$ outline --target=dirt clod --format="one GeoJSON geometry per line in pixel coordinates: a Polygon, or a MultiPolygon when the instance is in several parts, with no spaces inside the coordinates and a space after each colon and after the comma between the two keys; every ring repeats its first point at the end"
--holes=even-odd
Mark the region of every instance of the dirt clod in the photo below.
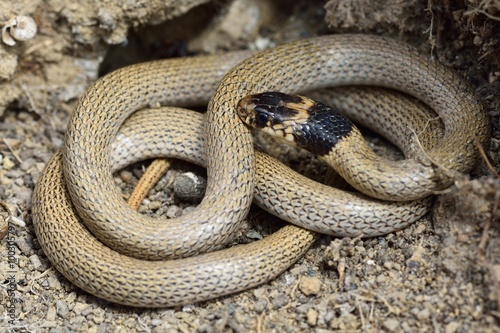
{"type": "Polygon", "coordinates": [[[319,278],[315,277],[302,277],[300,280],[299,285],[299,289],[307,296],[313,295],[317,295],[320,291],[321,287],[321,281],[319,278]]]}

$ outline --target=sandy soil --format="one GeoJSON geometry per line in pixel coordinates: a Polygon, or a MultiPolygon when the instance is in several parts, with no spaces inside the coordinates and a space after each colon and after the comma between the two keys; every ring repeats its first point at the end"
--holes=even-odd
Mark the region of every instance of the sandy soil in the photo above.
{"type": "MultiPolygon", "coordinates": [[[[244,48],[260,49],[303,37],[342,32],[361,32],[393,36],[412,44],[433,59],[453,68],[464,76],[482,97],[492,119],[493,136],[485,154],[495,170],[499,170],[500,50],[500,2],[491,0],[470,0],[467,5],[439,4],[429,1],[298,1],[294,2],[245,0],[234,3],[195,1],[108,2],[52,0],[48,1],[8,0],[0,3],[0,21],[4,22],[20,14],[34,17],[39,31],[33,39],[18,42],[15,46],[0,45],[0,202],[0,219],[5,220],[5,207],[12,212],[7,237],[0,241],[0,314],[0,332],[136,332],[468,332],[500,332],[500,247],[499,222],[500,181],[483,160],[468,177],[458,179],[452,188],[439,195],[431,214],[405,229],[385,236],[368,239],[337,239],[325,236],[296,264],[275,280],[252,290],[215,300],[173,309],[138,309],[116,305],[97,298],[75,287],[53,268],[40,248],[31,221],[31,197],[34,185],[48,159],[62,144],[67,120],[79,96],[100,75],[127,64],[153,59],[244,48]]],[[[174,178],[191,166],[180,163],[175,165],[149,195],[140,211],[154,215],[174,216],[189,208],[190,204],[172,198],[174,178]]],[[[253,220],[275,221],[260,210],[252,209],[250,227],[242,233],[240,240],[246,243],[269,232],[253,220]]],[[[116,181],[127,196],[148,163],[133,166],[117,174],[116,181]]],[[[305,170],[313,159],[307,154],[287,149],[286,163],[305,170]]],[[[203,171],[195,168],[195,172],[203,178],[203,171]]]]}

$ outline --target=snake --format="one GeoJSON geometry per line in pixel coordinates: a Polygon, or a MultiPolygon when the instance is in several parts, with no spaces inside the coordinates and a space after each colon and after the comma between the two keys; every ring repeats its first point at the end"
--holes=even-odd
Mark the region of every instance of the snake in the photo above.
{"type": "MultiPolygon", "coordinates": [[[[34,189],[32,212],[36,235],[43,250],[56,269],[75,285],[96,296],[115,303],[139,307],[171,307],[216,298],[253,287],[275,278],[301,257],[318,237],[316,231],[342,236],[372,237],[399,229],[426,213],[429,203],[428,196],[453,183],[449,173],[470,171],[477,158],[476,144],[486,144],[490,133],[488,116],[478,96],[458,74],[420,54],[412,47],[390,38],[366,35],[332,35],[301,40],[257,53],[235,52],[214,56],[200,56],[149,62],[122,68],[99,79],[83,94],[69,120],[64,145],[46,165],[34,189]],[[397,196],[386,202],[363,195],[336,191],[295,173],[267,155],[255,151],[251,131],[236,113],[236,105],[245,96],[268,91],[292,93],[345,85],[368,85],[395,89],[416,97],[435,111],[443,125],[443,135],[429,141],[427,131],[415,131],[416,141],[405,139],[410,146],[425,147],[399,163],[418,167],[418,173],[402,177],[419,189],[404,202],[397,196]],[[179,218],[167,220],[150,218],[128,208],[113,182],[112,171],[118,165],[110,155],[112,142],[126,118],[139,109],[161,105],[186,107],[208,102],[207,113],[199,123],[188,119],[187,134],[176,135],[181,123],[174,116],[177,112],[163,115],[174,129],[172,136],[160,133],[160,141],[183,147],[196,136],[203,136],[203,163],[207,169],[208,182],[205,197],[195,210],[179,218]],[[256,192],[263,198],[257,203],[265,208],[274,207],[273,213],[300,226],[288,225],[259,241],[223,249],[235,236],[245,220],[256,192]]],[[[373,119],[391,132],[396,132],[402,127],[393,123],[397,116],[386,117],[386,110],[360,118],[373,119]]],[[[138,131],[142,135],[158,122],[148,119],[138,131]]],[[[362,182],[369,187],[386,187],[369,178],[362,182]]],[[[345,140],[341,140],[337,148],[349,158],[345,140]]],[[[420,117],[418,128],[425,129],[427,124],[420,117]]],[[[344,101],[347,106],[356,104],[348,96],[344,101]]],[[[150,148],[144,144],[138,150],[146,153],[150,148]]],[[[386,106],[383,98],[377,102],[381,108],[386,106]]],[[[152,148],[151,156],[161,153],[152,148]]]]}

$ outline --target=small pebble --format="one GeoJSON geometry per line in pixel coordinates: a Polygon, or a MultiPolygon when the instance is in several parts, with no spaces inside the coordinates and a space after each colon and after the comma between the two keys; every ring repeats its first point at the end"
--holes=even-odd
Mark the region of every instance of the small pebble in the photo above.
{"type": "Polygon", "coordinates": [[[29,258],[35,270],[40,271],[40,267],[41,269],[43,266],[42,262],[41,262],[39,257],[37,257],[39,256],[35,254],[29,257],[29,258]]]}
{"type": "Polygon", "coordinates": [[[182,211],[182,214],[180,215],[185,215],[196,209],[196,207],[194,206],[189,206],[185,207],[182,211]]]}
{"type": "Polygon", "coordinates": [[[288,304],[289,303],[289,299],[287,295],[283,294],[281,294],[272,300],[272,302],[274,309],[278,309],[288,304]]]}
{"type": "MultiPolygon", "coordinates": [[[[98,324],[98,325],[104,322],[105,311],[103,309],[99,308],[95,309],[92,309],[94,310],[90,313],[88,318],[90,317],[94,323],[98,324]]],[[[96,328],[98,327],[96,326],[95,326],[96,328]]]]}
{"type": "Polygon", "coordinates": [[[28,206],[30,206],[31,205],[32,193],[30,189],[23,187],[20,188],[17,186],[16,185],[17,189],[13,191],[17,194],[16,197],[18,203],[23,203],[28,206]]]}
{"type": "Polygon", "coordinates": [[[267,300],[262,298],[263,299],[260,299],[256,302],[254,304],[254,310],[259,314],[263,312],[267,309],[268,302],[267,300]]]}
{"type": "Polygon", "coordinates": [[[93,316],[92,320],[95,322],[93,323],[100,324],[104,321],[104,317],[99,315],[100,316],[93,316]]]}
{"type": "MultiPolygon", "coordinates": [[[[80,315],[78,315],[70,319],[70,323],[73,324],[81,324],[86,321],[85,317],[80,315]]],[[[77,314],[79,312],[75,310],[74,310],[77,314]]]]}
{"type": "Polygon", "coordinates": [[[97,13],[99,21],[100,24],[104,26],[111,28],[109,29],[114,29],[116,25],[115,19],[114,19],[113,15],[109,9],[105,8],[99,8],[98,12],[97,13]]]}
{"type": "Polygon", "coordinates": [[[21,170],[16,168],[16,169],[9,170],[5,175],[7,177],[12,179],[16,179],[24,176],[25,174],[26,173],[21,170]]]}
{"type": "Polygon", "coordinates": [[[148,204],[148,209],[154,211],[158,210],[160,207],[161,209],[162,203],[159,201],[153,201],[148,204]]]}
{"type": "Polygon", "coordinates": [[[56,304],[57,315],[62,318],[66,318],[69,312],[69,308],[67,304],[64,300],[58,300],[57,299],[56,304]]]}
{"type": "Polygon", "coordinates": [[[43,322],[44,328],[51,328],[49,332],[62,332],[59,330],[54,328],[58,327],[57,326],[57,321],[51,321],[47,320],[43,322]]]}
{"type": "Polygon", "coordinates": [[[426,228],[425,224],[421,224],[417,226],[413,233],[414,237],[415,236],[422,234],[426,229],[426,228]]]}
{"type": "Polygon", "coordinates": [[[2,163],[3,169],[8,171],[8,170],[12,169],[15,165],[15,163],[8,157],[4,157],[2,163]]]}
{"type": "Polygon", "coordinates": [[[430,316],[431,315],[428,309],[424,309],[417,314],[417,318],[421,321],[423,321],[427,320],[430,316]]]}
{"type": "Polygon", "coordinates": [[[111,323],[101,323],[98,328],[97,331],[97,333],[105,333],[110,331],[110,329],[111,323]]]}
{"type": "Polygon", "coordinates": [[[160,319],[152,319],[151,322],[151,326],[160,326],[162,324],[162,320],[160,319]]]}
{"type": "Polygon", "coordinates": [[[245,236],[250,239],[252,239],[259,240],[263,238],[262,234],[254,230],[250,230],[246,232],[245,236]]]}
{"type": "Polygon", "coordinates": [[[31,246],[25,238],[20,238],[18,239],[17,240],[17,245],[23,255],[28,255],[33,252],[32,246],[31,246]]]}
{"type": "Polygon", "coordinates": [[[66,298],[66,301],[69,303],[73,303],[76,299],[77,296],[75,292],[71,292],[66,298]]]}
{"type": "Polygon", "coordinates": [[[54,289],[52,290],[57,290],[61,288],[61,284],[59,280],[55,277],[53,276],[49,276],[47,280],[49,284],[49,288],[54,289]]]}
{"type": "Polygon", "coordinates": [[[407,332],[412,332],[412,329],[410,325],[407,321],[405,321],[401,323],[401,325],[402,331],[407,332]]]}
{"type": "Polygon", "coordinates": [[[121,180],[125,183],[129,183],[133,177],[133,176],[132,172],[124,170],[120,172],[120,176],[121,180]]]}
{"type": "Polygon", "coordinates": [[[169,218],[174,218],[178,217],[182,215],[182,210],[179,206],[173,205],[169,207],[166,213],[166,216],[169,218]]]}
{"type": "Polygon", "coordinates": [[[383,322],[384,329],[385,328],[390,332],[395,332],[399,330],[399,321],[394,319],[388,319],[383,322]]]}
{"type": "Polygon", "coordinates": [[[48,321],[55,321],[56,319],[56,308],[54,307],[49,307],[48,312],[47,310],[46,318],[44,318],[48,321]]]}
{"type": "Polygon", "coordinates": [[[316,326],[318,318],[318,313],[314,308],[313,310],[312,308],[308,310],[307,315],[307,321],[308,325],[312,326],[316,326]]]}
{"type": "Polygon", "coordinates": [[[20,167],[23,171],[27,171],[33,167],[36,163],[36,160],[33,158],[28,158],[21,163],[20,167]]]}
{"type": "Polygon", "coordinates": [[[461,325],[459,322],[451,322],[445,326],[445,333],[453,333],[457,332],[461,325]]]}
{"type": "Polygon", "coordinates": [[[84,303],[77,302],[74,306],[73,309],[73,311],[80,314],[81,313],[89,308],[89,305],[84,303]]]}
{"type": "Polygon", "coordinates": [[[237,311],[236,310],[233,316],[233,317],[237,323],[243,324],[244,323],[248,322],[250,319],[248,315],[246,314],[241,310],[237,311]]]}

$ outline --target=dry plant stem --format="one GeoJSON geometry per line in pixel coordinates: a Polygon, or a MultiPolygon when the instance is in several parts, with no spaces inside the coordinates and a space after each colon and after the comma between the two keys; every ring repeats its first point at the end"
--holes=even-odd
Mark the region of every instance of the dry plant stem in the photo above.
{"type": "Polygon", "coordinates": [[[127,203],[132,209],[137,210],[148,193],[168,170],[171,164],[169,160],[164,158],[161,158],[153,160],[139,180],[128,200],[127,203]]]}
{"type": "Polygon", "coordinates": [[[498,179],[500,179],[500,176],[495,169],[491,163],[482,145],[479,140],[474,133],[471,133],[472,138],[473,138],[477,148],[479,152],[482,159],[486,164],[491,173],[498,179]]]}

